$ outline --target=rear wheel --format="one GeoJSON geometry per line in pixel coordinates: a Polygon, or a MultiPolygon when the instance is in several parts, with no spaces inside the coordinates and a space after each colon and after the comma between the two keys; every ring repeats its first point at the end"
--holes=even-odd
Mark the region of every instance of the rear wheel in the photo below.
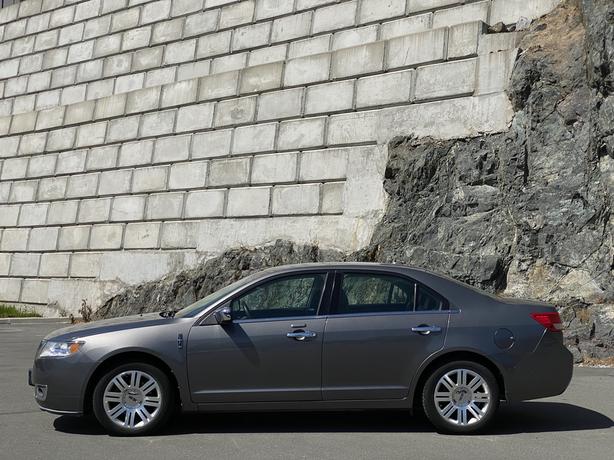
{"type": "Polygon", "coordinates": [[[122,435],[142,435],[151,433],[164,425],[173,408],[173,394],[168,377],[159,369],[152,365],[141,363],[126,363],[115,368],[103,376],[96,386],[93,396],[93,409],[96,417],[106,430],[112,433],[122,435]]]}
{"type": "Polygon", "coordinates": [[[482,430],[490,423],[496,412],[499,404],[499,389],[496,379],[490,370],[479,364],[468,361],[456,361],[444,365],[431,374],[427,380],[423,389],[422,400],[423,406],[428,419],[439,431],[458,434],[469,434],[482,430]]]}

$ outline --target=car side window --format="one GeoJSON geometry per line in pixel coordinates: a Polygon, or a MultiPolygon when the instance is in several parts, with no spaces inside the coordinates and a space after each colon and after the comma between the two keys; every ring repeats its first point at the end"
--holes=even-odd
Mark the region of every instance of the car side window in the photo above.
{"type": "Polygon", "coordinates": [[[448,310],[447,302],[441,297],[429,289],[421,285],[417,286],[416,298],[415,311],[429,311],[448,310]]]}
{"type": "Polygon", "coordinates": [[[406,279],[389,275],[354,273],[347,273],[342,276],[338,299],[333,314],[369,313],[413,311],[414,302],[414,283],[406,279]]]}
{"type": "Polygon", "coordinates": [[[234,320],[249,319],[262,319],[283,317],[310,316],[316,315],[325,285],[326,273],[310,273],[275,279],[260,285],[237,298],[231,303],[232,316],[234,320]]]}

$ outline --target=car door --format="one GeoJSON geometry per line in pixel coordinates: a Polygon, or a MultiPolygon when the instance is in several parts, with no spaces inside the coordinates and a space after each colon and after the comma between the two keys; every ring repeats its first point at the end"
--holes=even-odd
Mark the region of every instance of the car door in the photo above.
{"type": "Polygon", "coordinates": [[[443,347],[449,316],[449,308],[445,299],[426,287],[406,277],[391,273],[356,271],[337,272],[333,301],[325,327],[323,349],[323,400],[356,400],[401,399],[407,396],[411,379],[419,366],[427,357],[443,347]]]}
{"type": "Polygon", "coordinates": [[[190,330],[187,346],[188,376],[193,401],[199,403],[213,403],[321,400],[321,361],[324,318],[317,315],[327,284],[328,273],[324,271],[295,274],[270,278],[240,293],[226,304],[231,306],[232,322],[221,325],[211,320],[190,330]]]}

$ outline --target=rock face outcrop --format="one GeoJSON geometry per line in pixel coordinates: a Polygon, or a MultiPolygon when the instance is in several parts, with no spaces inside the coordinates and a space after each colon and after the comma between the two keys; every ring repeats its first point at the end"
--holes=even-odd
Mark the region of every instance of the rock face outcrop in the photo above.
{"type": "Polygon", "coordinates": [[[286,241],[279,241],[272,245],[256,249],[241,248],[230,250],[194,269],[170,275],[159,281],[147,283],[127,289],[104,304],[95,314],[96,319],[159,311],[167,309],[180,309],[231,283],[260,270],[272,267],[297,263],[336,261],[344,260],[346,256],[338,251],[322,250],[315,246],[299,246],[286,241]]]}
{"type": "Polygon", "coordinates": [[[536,22],[520,44],[520,53],[513,72],[509,95],[516,112],[511,128],[505,133],[444,142],[425,139],[395,139],[386,172],[385,187],[391,198],[387,212],[372,241],[376,250],[375,259],[408,263],[440,271],[477,286],[508,295],[540,299],[560,305],[568,327],[569,345],[580,354],[596,355],[611,354],[614,343],[614,215],[614,116],[613,75],[614,3],[606,1],[587,1],[581,5],[575,1],[566,2],[549,15],[536,22]]]}
{"type": "Polygon", "coordinates": [[[161,282],[135,287],[110,300],[97,313],[101,317],[183,306],[221,286],[262,268],[288,263],[331,260],[354,260],[404,263],[429,268],[490,291],[510,296],[535,298],[559,305],[568,328],[565,337],[576,358],[612,356],[614,350],[614,136],[614,4],[607,0],[566,1],[552,13],[533,23],[521,42],[508,93],[516,114],[508,132],[448,141],[396,137],[390,144],[384,186],[389,196],[388,206],[369,247],[352,255],[284,242],[262,248],[233,250],[193,270],[169,276],[161,282]]]}

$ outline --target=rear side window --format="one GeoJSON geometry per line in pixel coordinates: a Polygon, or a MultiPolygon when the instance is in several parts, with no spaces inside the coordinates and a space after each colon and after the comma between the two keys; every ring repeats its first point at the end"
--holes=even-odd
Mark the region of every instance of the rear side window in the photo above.
{"type": "Polygon", "coordinates": [[[339,314],[356,313],[399,312],[413,310],[414,283],[406,279],[385,275],[378,275],[350,273],[343,275],[335,313],[339,314]]]}
{"type": "Polygon", "coordinates": [[[441,297],[437,294],[421,285],[417,285],[415,311],[430,311],[447,310],[447,302],[441,297]]]}
{"type": "Polygon", "coordinates": [[[449,309],[446,300],[433,291],[411,280],[393,275],[358,273],[347,273],[342,275],[337,301],[333,307],[332,314],[384,313],[389,312],[436,311],[449,309]]]}

